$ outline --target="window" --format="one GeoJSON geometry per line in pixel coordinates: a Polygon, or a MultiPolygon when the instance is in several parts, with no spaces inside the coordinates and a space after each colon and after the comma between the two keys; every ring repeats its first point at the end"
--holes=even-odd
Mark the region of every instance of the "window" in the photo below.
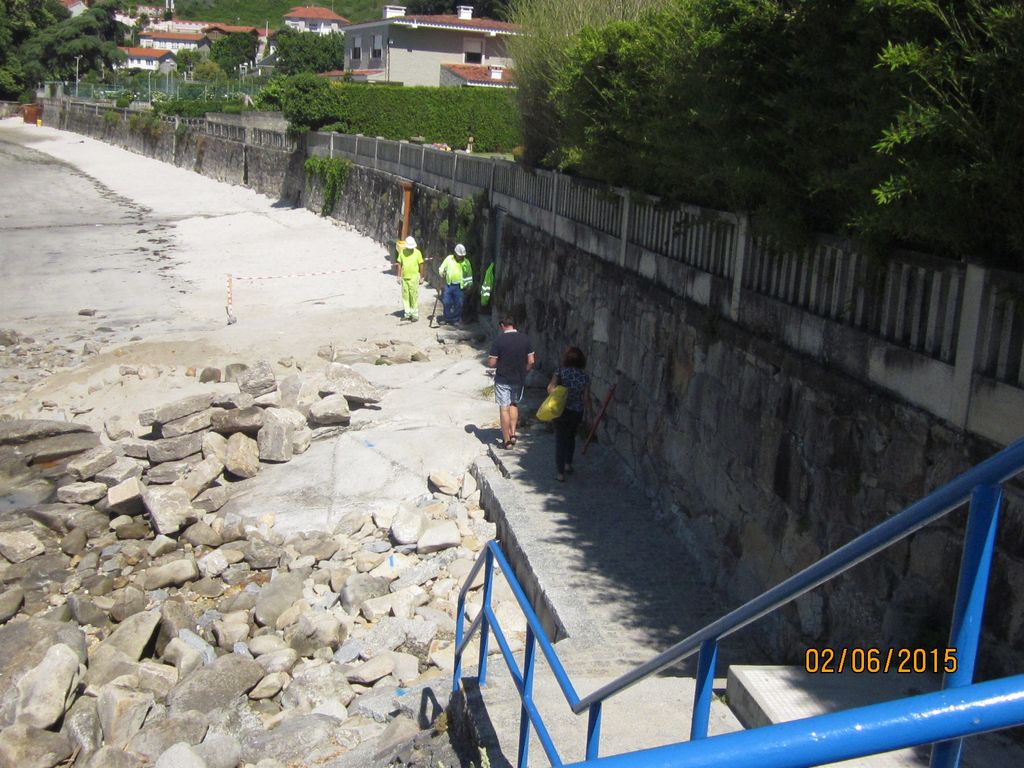
{"type": "Polygon", "coordinates": [[[373,35],[373,45],[371,51],[371,59],[380,59],[382,56],[382,48],[383,40],[382,35],[373,35]]]}
{"type": "Polygon", "coordinates": [[[362,40],[360,36],[353,37],[351,56],[352,60],[362,60],[362,40]]]}
{"type": "Polygon", "coordinates": [[[469,64],[482,64],[483,58],[483,41],[479,39],[474,39],[468,38],[464,40],[464,63],[469,64]]]}

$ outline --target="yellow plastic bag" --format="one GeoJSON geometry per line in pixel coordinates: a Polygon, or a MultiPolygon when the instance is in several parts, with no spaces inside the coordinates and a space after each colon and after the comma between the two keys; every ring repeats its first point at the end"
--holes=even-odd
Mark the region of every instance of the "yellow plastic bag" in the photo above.
{"type": "Polygon", "coordinates": [[[564,386],[556,386],[555,388],[542,403],[538,410],[536,415],[539,420],[547,422],[558,418],[564,410],[568,395],[568,389],[564,386]]]}

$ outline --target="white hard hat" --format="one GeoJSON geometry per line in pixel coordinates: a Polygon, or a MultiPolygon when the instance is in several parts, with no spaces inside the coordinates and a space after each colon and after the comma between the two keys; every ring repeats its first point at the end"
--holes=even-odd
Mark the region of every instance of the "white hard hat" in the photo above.
{"type": "Polygon", "coordinates": [[[416,248],[417,246],[416,240],[413,236],[409,235],[404,242],[406,247],[412,249],[416,248]]]}
{"type": "Polygon", "coordinates": [[[464,246],[460,243],[455,246],[455,254],[458,256],[466,256],[466,250],[464,246]]]}

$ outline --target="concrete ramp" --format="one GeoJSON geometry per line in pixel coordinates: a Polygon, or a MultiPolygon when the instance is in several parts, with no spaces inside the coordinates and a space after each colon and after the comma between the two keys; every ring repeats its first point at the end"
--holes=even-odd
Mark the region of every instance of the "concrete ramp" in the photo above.
{"type": "MultiPolygon", "coordinates": [[[[752,728],[800,719],[934,691],[940,688],[940,677],[931,675],[863,674],[809,674],[800,667],[735,665],[729,668],[727,690],[728,703],[745,727],[752,728]]],[[[961,764],[962,768],[1010,768],[1024,765],[1024,749],[1002,734],[989,734],[966,741],[961,764]]],[[[903,750],[832,764],[844,768],[928,768],[930,747],[926,747],[903,750]]]]}

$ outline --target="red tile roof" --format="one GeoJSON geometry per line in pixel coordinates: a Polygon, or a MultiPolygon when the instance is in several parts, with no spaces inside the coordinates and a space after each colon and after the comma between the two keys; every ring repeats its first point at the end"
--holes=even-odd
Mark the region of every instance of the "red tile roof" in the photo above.
{"type": "Polygon", "coordinates": [[[308,19],[332,21],[337,21],[346,24],[350,24],[349,20],[335,13],[329,9],[316,6],[294,7],[288,13],[284,15],[285,19],[308,19]]]}
{"type": "Polygon", "coordinates": [[[118,47],[122,51],[128,56],[132,58],[153,59],[161,59],[167,56],[173,57],[174,53],[168,50],[153,48],[131,47],[118,47]]]}
{"type": "Polygon", "coordinates": [[[220,30],[228,34],[239,33],[259,34],[262,30],[260,28],[253,26],[244,26],[221,24],[217,23],[215,24],[211,24],[204,29],[204,32],[208,32],[212,30],[220,30]]]}
{"type": "Polygon", "coordinates": [[[488,31],[497,31],[511,33],[519,32],[520,28],[516,25],[510,23],[484,18],[478,18],[462,19],[455,15],[411,15],[411,16],[392,17],[389,21],[401,24],[412,22],[452,28],[488,31]]]}
{"type": "Polygon", "coordinates": [[[84,0],[62,0],[63,5],[67,8],[70,9],[79,4],[84,4],[84,0]]]}
{"type": "Polygon", "coordinates": [[[491,67],[487,65],[457,64],[442,64],[442,67],[448,70],[468,83],[492,85],[512,85],[514,81],[511,70],[507,68],[502,68],[500,79],[491,78],[491,67]]]}
{"type": "Polygon", "coordinates": [[[162,31],[152,31],[140,33],[139,38],[145,38],[172,41],[185,41],[198,42],[202,40],[204,35],[199,33],[164,32],[162,31]]]}

